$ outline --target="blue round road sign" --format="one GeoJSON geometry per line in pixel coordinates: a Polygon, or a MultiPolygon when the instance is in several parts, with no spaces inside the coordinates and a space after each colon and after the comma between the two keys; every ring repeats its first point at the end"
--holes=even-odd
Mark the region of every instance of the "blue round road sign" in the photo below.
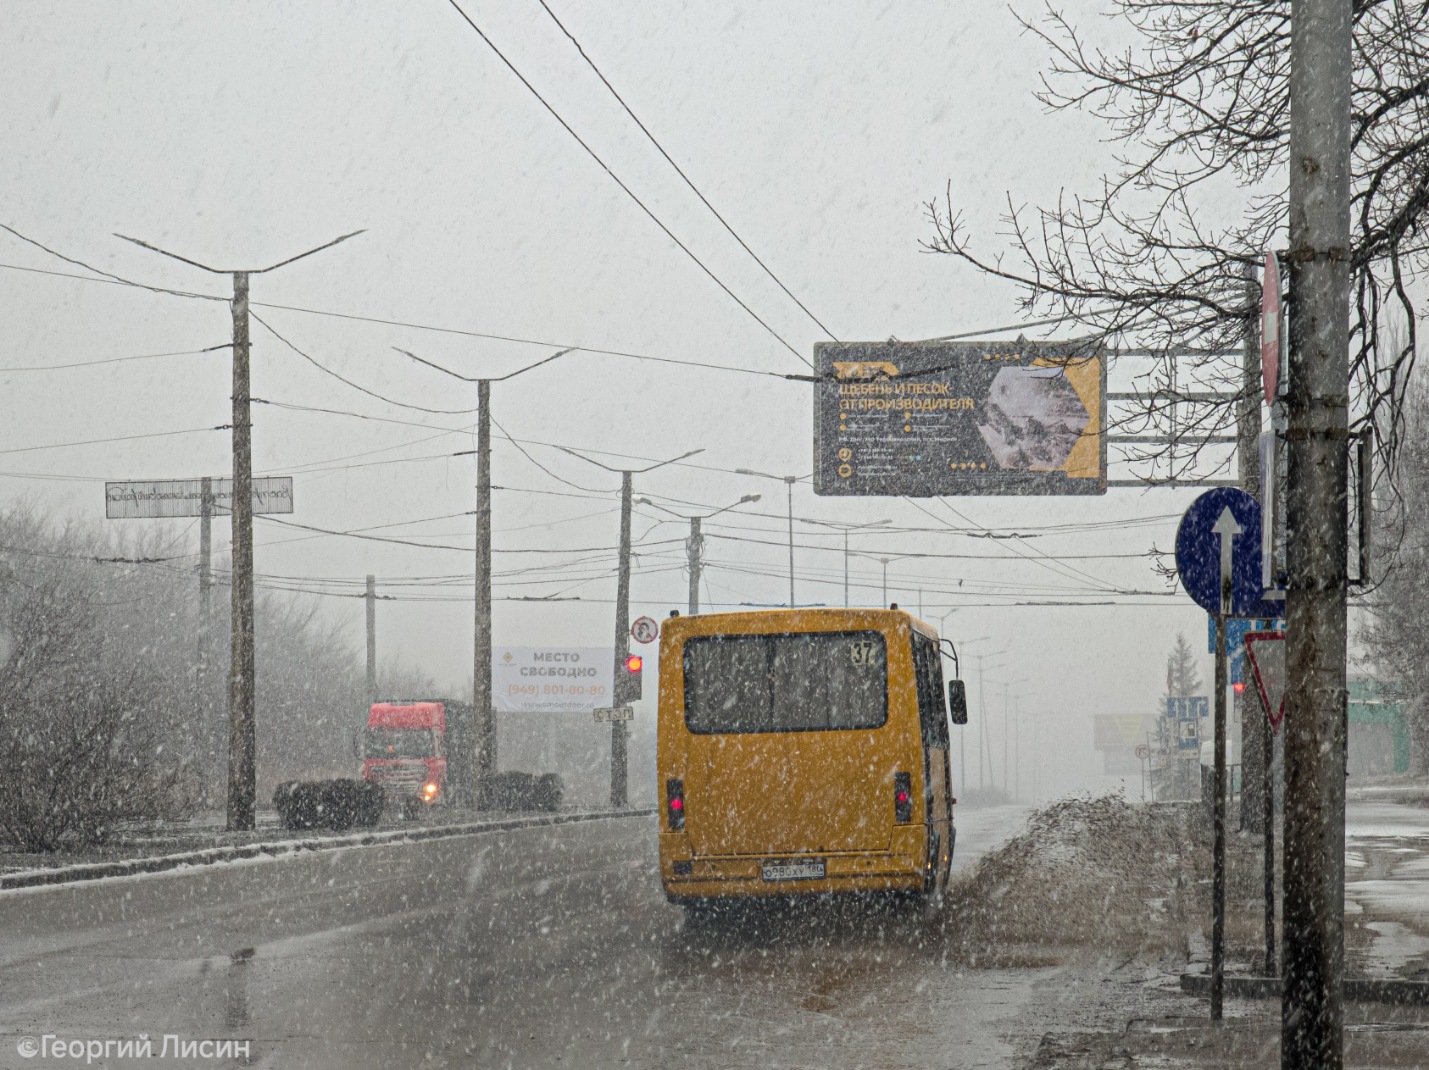
{"type": "Polygon", "coordinates": [[[1284,598],[1267,598],[1262,583],[1261,538],[1261,509],[1255,498],[1240,489],[1223,487],[1210,490],[1198,497],[1182,517],[1176,537],[1176,559],[1179,576],[1188,595],[1211,614],[1221,613],[1221,574],[1223,557],[1228,556],[1231,578],[1230,616],[1240,618],[1275,618],[1284,616],[1284,598]]]}

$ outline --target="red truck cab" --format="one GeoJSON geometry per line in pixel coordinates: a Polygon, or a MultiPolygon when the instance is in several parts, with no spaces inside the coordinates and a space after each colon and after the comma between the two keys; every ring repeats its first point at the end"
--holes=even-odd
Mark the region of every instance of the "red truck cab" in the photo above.
{"type": "Polygon", "coordinates": [[[384,703],[370,706],[364,742],[362,774],[364,781],[382,784],[387,801],[401,802],[404,811],[411,815],[425,805],[436,805],[445,803],[446,755],[446,716],[444,704],[437,702],[384,703]]]}

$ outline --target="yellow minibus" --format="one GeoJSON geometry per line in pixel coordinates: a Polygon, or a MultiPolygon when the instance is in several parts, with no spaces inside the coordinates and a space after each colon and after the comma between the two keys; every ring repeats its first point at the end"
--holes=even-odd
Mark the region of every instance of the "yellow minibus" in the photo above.
{"type": "Polygon", "coordinates": [[[657,738],[660,871],[668,899],[696,910],[729,897],[865,892],[904,892],[933,897],[945,887],[954,845],[948,721],[967,723],[962,680],[950,680],[945,704],[939,637],[931,627],[894,607],[888,610],[808,608],[671,616],[661,635],[657,738]]]}

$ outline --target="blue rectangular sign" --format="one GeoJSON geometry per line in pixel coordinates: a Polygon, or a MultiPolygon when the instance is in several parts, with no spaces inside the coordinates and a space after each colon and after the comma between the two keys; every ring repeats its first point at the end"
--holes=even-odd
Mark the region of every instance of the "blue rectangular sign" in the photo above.
{"type": "Polygon", "coordinates": [[[1173,733],[1177,748],[1181,750],[1193,750],[1199,748],[1201,739],[1200,720],[1209,716],[1209,699],[1205,696],[1172,696],[1167,698],[1167,717],[1174,725],[1173,733]]]}
{"type": "MultiPolygon", "coordinates": [[[[1284,620],[1257,619],[1227,619],[1227,651],[1229,659],[1229,679],[1232,684],[1247,682],[1244,637],[1248,632],[1265,631],[1283,631],[1285,627],[1284,620]]],[[[1208,614],[1208,652],[1214,654],[1215,648],[1215,617],[1208,614]]]]}

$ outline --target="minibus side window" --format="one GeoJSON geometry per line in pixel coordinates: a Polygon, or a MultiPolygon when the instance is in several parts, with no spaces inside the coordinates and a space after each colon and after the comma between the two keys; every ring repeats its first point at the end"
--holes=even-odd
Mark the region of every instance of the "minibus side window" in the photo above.
{"type": "Polygon", "coordinates": [[[947,749],[949,745],[949,735],[943,698],[943,681],[940,656],[932,640],[915,631],[912,642],[915,679],[923,747],[947,749]]]}

